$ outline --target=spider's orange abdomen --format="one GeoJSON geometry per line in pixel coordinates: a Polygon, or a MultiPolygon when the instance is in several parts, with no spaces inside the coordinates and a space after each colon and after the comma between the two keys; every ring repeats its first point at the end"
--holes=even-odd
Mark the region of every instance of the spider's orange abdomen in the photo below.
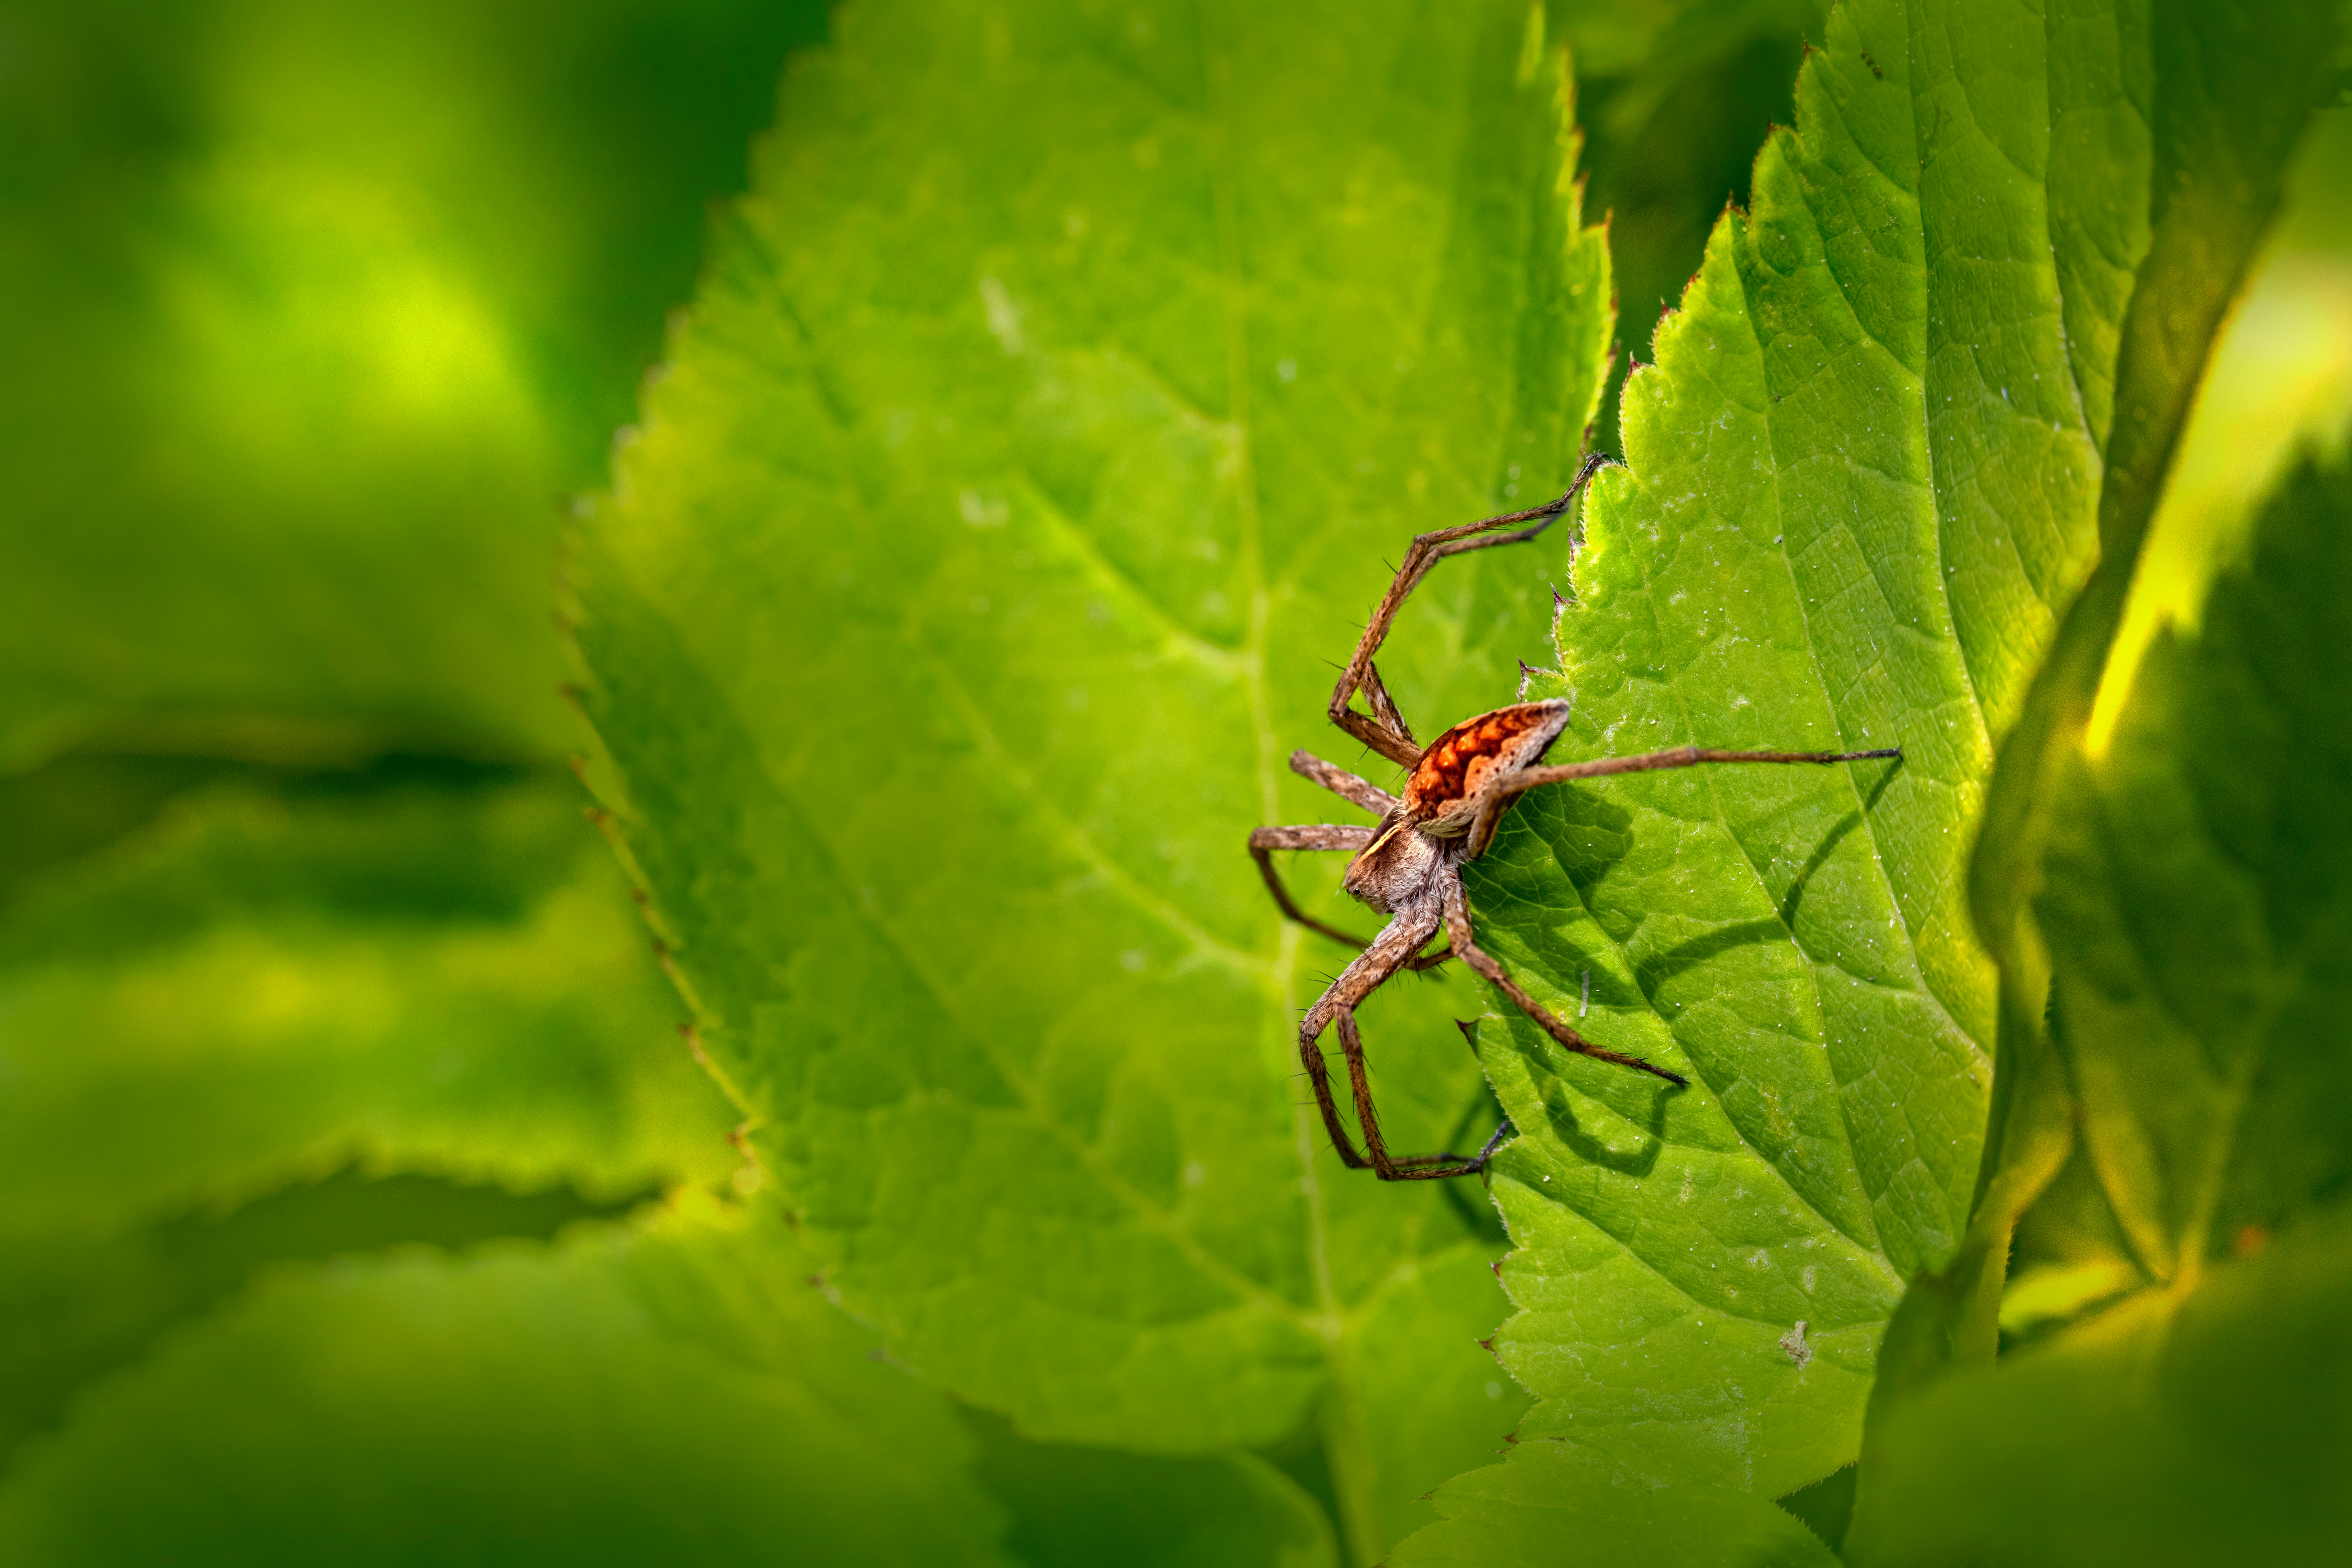
{"type": "Polygon", "coordinates": [[[1512,771],[1532,764],[1565,727],[1570,705],[1563,700],[1513,705],[1475,717],[1446,731],[1426,748],[1407,783],[1403,796],[1409,816],[1420,822],[1441,817],[1453,806],[1475,794],[1487,777],[1496,771],[1512,771]]]}

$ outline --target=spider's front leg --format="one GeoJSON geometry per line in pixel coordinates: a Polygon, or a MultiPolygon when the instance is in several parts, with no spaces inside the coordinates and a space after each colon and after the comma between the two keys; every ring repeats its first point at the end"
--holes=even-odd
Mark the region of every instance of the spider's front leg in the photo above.
{"type": "Polygon", "coordinates": [[[1332,722],[1381,754],[1408,769],[1418,763],[1420,752],[1372,664],[1403,604],[1439,559],[1454,554],[1534,539],[1564,513],[1595,472],[1614,459],[1597,452],[1585,458],[1565,493],[1541,506],[1419,535],[1412,542],[1335,689],[1327,711],[1332,722]],[[1350,701],[1360,689],[1373,710],[1370,716],[1353,710],[1350,701]]]}

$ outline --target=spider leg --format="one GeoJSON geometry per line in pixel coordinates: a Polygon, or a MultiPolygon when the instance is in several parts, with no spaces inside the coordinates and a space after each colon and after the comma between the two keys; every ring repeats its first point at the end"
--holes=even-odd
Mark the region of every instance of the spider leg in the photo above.
{"type": "MultiPolygon", "coordinates": [[[[1370,1168],[1371,1163],[1355,1147],[1340,1115],[1318,1039],[1336,1016],[1349,1016],[1351,1022],[1342,1031],[1343,1046],[1352,1032],[1351,1009],[1392,975],[1437,929],[1443,918],[1436,911],[1400,913],[1332,983],[1308,1010],[1299,1026],[1298,1049],[1328,1133],[1344,1164],[1352,1169],[1370,1168]]],[[[1351,1058],[1351,1078],[1357,1073],[1351,1058]]]]}
{"type": "Polygon", "coordinates": [[[1711,763],[1826,764],[1834,763],[1901,757],[1900,747],[1841,752],[1738,752],[1686,747],[1649,753],[1526,769],[1494,781],[1487,786],[1468,834],[1465,859],[1476,859],[1486,852],[1504,812],[1517,795],[1547,784],[1711,763]]]}
{"type": "Polygon", "coordinates": [[[1371,1098],[1362,1043],[1352,1007],[1343,1006],[1336,1011],[1336,1021],[1349,1068],[1353,1098],[1372,1169],[1382,1181],[1435,1180],[1477,1173],[1507,1133],[1508,1123],[1497,1131],[1477,1155],[1466,1158],[1451,1152],[1396,1158],[1388,1153],[1371,1098]]]}
{"type": "Polygon", "coordinates": [[[1495,782],[1490,787],[1497,799],[1510,797],[1532,788],[1552,783],[1713,763],[1826,764],[1837,763],[1902,757],[1900,747],[1849,752],[1737,752],[1691,746],[1642,754],[1526,769],[1495,782]]]}
{"type": "MultiPolygon", "coordinates": [[[[1484,1162],[1507,1139],[1516,1133],[1516,1128],[1507,1111],[1496,1131],[1473,1158],[1484,1162]]],[[[1455,1019],[1455,1026],[1463,1036],[1475,1061],[1479,1061],[1477,1025],[1473,1021],[1455,1019]]],[[[1449,1136],[1449,1142],[1460,1136],[1475,1118],[1478,1105],[1466,1106],[1457,1125],[1449,1136]]],[[[1482,1087],[1488,1087],[1488,1099],[1494,1099],[1490,1086],[1485,1085],[1482,1079],[1482,1087]]]]}
{"type": "Polygon", "coordinates": [[[1581,1055],[1655,1076],[1679,1087],[1688,1087],[1687,1079],[1639,1058],[1605,1049],[1588,1041],[1529,994],[1498,963],[1475,945],[1465,899],[1457,878],[1445,888],[1444,916],[1453,952],[1478,973],[1496,985],[1510,1000],[1564,1047],[1581,1055]]]}
{"type": "Polygon", "coordinates": [[[1387,592],[1377,607],[1339,682],[1327,710],[1336,726],[1402,766],[1412,767],[1420,754],[1372,668],[1372,662],[1403,603],[1437,561],[1448,555],[1533,539],[1564,512],[1596,471],[1612,459],[1597,453],[1586,458],[1564,495],[1541,506],[1419,535],[1413,540],[1387,592]],[[1358,689],[1363,689],[1374,711],[1369,715],[1354,710],[1349,704],[1358,689]]]}
{"type": "Polygon", "coordinates": [[[1377,816],[1384,817],[1401,804],[1395,795],[1301,749],[1293,752],[1288,763],[1294,773],[1377,816]]]}
{"type": "Polygon", "coordinates": [[[1364,668],[1363,692],[1371,707],[1373,717],[1417,755],[1422,749],[1387,689],[1374,664],[1368,658],[1364,668]]]}
{"type": "Polygon", "coordinates": [[[1291,898],[1273,862],[1271,852],[1277,849],[1359,851],[1373,840],[1374,829],[1359,826],[1313,825],[1294,826],[1263,827],[1251,831],[1249,849],[1275,901],[1286,917],[1328,938],[1360,949],[1367,946],[1365,940],[1327,924],[1305,913],[1291,898]]]}

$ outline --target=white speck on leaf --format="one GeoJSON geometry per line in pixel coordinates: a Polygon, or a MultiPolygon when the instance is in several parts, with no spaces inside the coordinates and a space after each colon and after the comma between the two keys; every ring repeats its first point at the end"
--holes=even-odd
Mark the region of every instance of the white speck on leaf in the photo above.
{"type": "Polygon", "coordinates": [[[1025,352],[1025,339],[1018,311],[1009,293],[999,279],[984,275],[980,280],[979,286],[989,329],[1005,353],[1016,356],[1025,352]]]}
{"type": "Polygon", "coordinates": [[[974,528],[992,528],[1003,526],[1009,516],[1009,506],[1002,498],[969,489],[960,491],[958,499],[959,512],[967,524],[974,528]]]}

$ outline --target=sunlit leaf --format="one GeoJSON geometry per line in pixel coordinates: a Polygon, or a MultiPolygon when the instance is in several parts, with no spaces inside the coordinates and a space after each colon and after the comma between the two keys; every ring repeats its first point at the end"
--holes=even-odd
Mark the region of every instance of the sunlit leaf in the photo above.
{"type": "Polygon", "coordinates": [[[2216,571],[2242,550],[2260,503],[2310,443],[2341,446],[2352,433],[2352,115],[2315,115],[2306,144],[2298,154],[2280,220],[2218,341],[2132,583],[2131,596],[2103,676],[2085,743],[2103,750],[2146,646],[2165,625],[2193,623],[2216,571]]]}
{"type": "MultiPolygon", "coordinates": [[[[2345,1394],[2352,1356],[2344,1312],[2352,1264],[2342,1203],[2352,1152],[2342,1108],[2351,1097],[2352,741],[2341,721],[2352,652],[2352,468],[2300,469],[2263,512],[2248,559],[2217,584],[2195,634],[2161,633],[2147,652],[2106,752],[2065,759],[2037,911],[2054,972],[2053,1031],[2078,1106],[2084,1161],[2119,1230],[2114,1282],[2050,1313],[2087,1320],[1984,1373],[1952,1379],[1895,1412],[1879,1444],[1873,1504],[1856,1530],[1861,1561],[1895,1563],[2283,1560],[2332,1555],[2351,1528],[2336,1488],[2316,1481],[2352,1458],[2345,1394]]],[[[2036,1206],[2082,1207],[2083,1198],[2059,1184],[2036,1206]]]]}
{"type": "Polygon", "coordinates": [[[1496,1187],[1520,1247],[1505,1270],[1519,1314],[1496,1342],[1507,1366],[1543,1398],[1524,1430],[1565,1439],[1646,1475],[1777,1494],[1852,1461],[1883,1328],[1909,1275],[1948,1259],[1967,1221],[1990,1075],[1993,978],[1969,928],[1959,874],[1992,756],[2064,603],[2089,567],[2117,320],[2144,233],[2120,198],[2089,208],[2080,184],[2145,193],[2147,142],[2085,148],[2074,115],[2130,127],[2127,60],[2111,23],[2027,37],[1981,10],[1923,16],[1866,3],[1841,7],[1798,81],[1796,129],[1775,135],[1756,167],[1752,211],[1730,216],[1622,406],[1629,473],[1603,476],[1591,508],[1575,605],[1559,617],[1563,685],[1579,715],[1559,755],[1601,755],[1682,745],[1818,750],[1902,745],[1901,763],[1664,773],[1530,797],[1473,883],[1496,950],[1599,1041],[1690,1075],[1689,1091],[1565,1056],[1523,1022],[1491,1030],[1490,1069],[1523,1131],[1496,1187]]]}
{"type": "MultiPolygon", "coordinates": [[[[1281,925],[1242,849],[1251,826],[1348,812],[1286,773],[1292,747],[1326,744],[1329,674],[1413,532],[1558,493],[1596,397],[1609,328],[1606,259],[1573,200],[1561,64],[1517,5],[1436,15],[1295,8],[1233,16],[1173,5],[1122,13],[875,5],[843,16],[838,47],[793,75],[781,125],[579,563],[591,707],[614,765],[604,778],[718,1061],[761,1116],[755,1135],[852,1308],[883,1326],[894,1353],[1033,1434],[1179,1451],[1318,1430],[1351,1550],[1367,1561],[1425,1515],[1410,1500],[1499,1446],[1523,1403],[1474,1342],[1499,1315],[1486,1240],[1445,1195],[1344,1178],[1298,1089],[1294,1018],[1345,953],[1281,925]]],[[[1409,616],[1391,660],[1400,700],[1427,727],[1508,696],[1517,658],[1538,656],[1564,537],[1448,574],[1409,616]]],[[[1475,1110],[1476,1069],[1449,1023],[1468,996],[1445,985],[1382,998],[1382,1085],[1396,1137],[1435,1148],[1475,1110]]]]}
{"type": "Polygon", "coordinates": [[[2352,1296],[2352,1229],[2339,1212],[2281,1237],[2262,1258],[2220,1265],[2192,1294],[2150,1291],[1994,1369],[1966,1372],[1927,1392],[1890,1424],[1871,1532],[1848,1543],[1849,1560],[1869,1565],[2142,1563],[2153,1567],[2242,1562],[2323,1562],[2339,1559],[2352,1537],[2352,1509],[2336,1479],[2352,1457],[2352,1339],[2344,1303],[2352,1296]]]}
{"type": "MultiPolygon", "coordinates": [[[[1990,1362],[1998,1343],[2002,1274],[2019,1220],[2039,1193],[2063,1175],[2074,1136],[2074,1090],[2051,1037],[2051,948],[2035,913],[2067,771],[2091,727],[2097,693],[2195,396],[2229,307],[2280,204],[2294,155],[2317,104],[2334,85],[2337,8],[2323,0],[2251,10],[2155,0],[2144,30],[2149,85],[2146,119],[2153,151],[2147,250],[2116,336],[2113,405],[2098,504],[2100,561],[2068,608],[2001,750],[1969,868],[1969,908],[2000,971],[1996,1089],[1968,1234],[1948,1267],[1916,1278],[1885,1342],[1874,1396],[1874,1424],[1951,1368],[1990,1362]]],[[[1865,1514],[1874,1494],[1867,1452],[1859,1493],[1865,1514]]]]}
{"type": "Polygon", "coordinates": [[[2109,750],[2068,770],[2038,913],[2054,949],[2056,1036],[2075,1088],[2085,1149],[2137,1261],[2157,1280],[2187,1279],[2239,1237],[2264,1233],[2352,1178],[2352,1134],[2340,1112],[2352,1092],[2345,985],[2352,980],[2352,740],[2342,721],[2352,668],[2352,469],[2300,469],[2270,505],[2248,565],[2218,585],[2195,636],[2161,635],[2149,651],[2109,750]]]}

